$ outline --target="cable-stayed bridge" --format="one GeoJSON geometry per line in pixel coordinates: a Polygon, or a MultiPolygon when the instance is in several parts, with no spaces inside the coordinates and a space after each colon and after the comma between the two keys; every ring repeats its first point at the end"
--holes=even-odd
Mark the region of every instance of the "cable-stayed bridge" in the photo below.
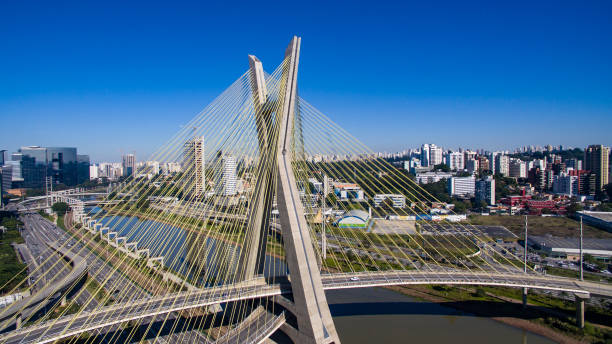
{"type": "MultiPolygon", "coordinates": [[[[31,298],[0,310],[3,329],[0,342],[10,343],[163,341],[170,332],[173,341],[237,343],[273,341],[303,343],[340,343],[327,302],[324,290],[381,286],[432,284],[497,286],[562,291],[577,294],[578,305],[584,311],[584,298],[593,295],[612,297],[612,289],[607,285],[541,275],[525,265],[521,258],[496,249],[490,236],[468,223],[424,220],[423,214],[431,214],[438,201],[415,183],[407,174],[375,156],[362,144],[299,96],[297,82],[301,39],[294,36],[279,67],[267,74],[258,58],[249,55],[249,69],[152,156],[151,160],[180,163],[181,171],[130,179],[96,208],[89,209],[72,195],[53,195],[74,205],[64,222],[69,240],[55,242],[52,249],[70,252],[80,262],[89,261],[84,278],[62,280],[64,284],[32,291],[31,298]],[[404,200],[398,204],[390,201],[375,202],[376,197],[404,200]],[[332,192],[333,185],[345,185],[344,193],[332,192]]],[[[28,269],[45,279],[44,266],[62,263],[50,261],[28,269]]],[[[14,291],[29,288],[25,280],[14,291]]]]}

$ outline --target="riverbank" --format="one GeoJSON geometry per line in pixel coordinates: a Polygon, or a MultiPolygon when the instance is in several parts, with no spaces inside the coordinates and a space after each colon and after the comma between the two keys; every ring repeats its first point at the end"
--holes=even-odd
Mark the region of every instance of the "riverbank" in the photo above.
{"type": "Polygon", "coordinates": [[[477,289],[434,286],[413,286],[409,287],[393,286],[386,288],[408,296],[425,301],[435,303],[464,312],[492,319],[501,323],[540,335],[559,343],[568,344],[591,343],[605,343],[610,337],[610,332],[596,328],[589,324],[582,331],[569,322],[573,319],[569,317],[563,317],[563,311],[547,310],[540,306],[530,305],[523,310],[521,302],[488,292],[482,293],[477,289]]]}

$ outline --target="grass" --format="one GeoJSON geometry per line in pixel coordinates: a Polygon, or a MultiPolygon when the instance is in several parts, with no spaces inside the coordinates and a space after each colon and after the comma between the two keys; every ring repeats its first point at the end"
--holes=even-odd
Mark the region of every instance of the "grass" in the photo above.
{"type": "Polygon", "coordinates": [[[5,294],[10,292],[23,281],[27,277],[26,264],[20,262],[14,249],[11,243],[23,243],[24,241],[17,228],[19,223],[14,216],[5,216],[1,219],[3,225],[7,228],[6,232],[0,234],[0,294],[5,294]]]}
{"type": "Polygon", "coordinates": [[[52,217],[48,214],[42,210],[39,210],[38,213],[43,217],[52,222],[54,221],[53,217],[52,217]]]}
{"type": "MultiPolygon", "coordinates": [[[[528,216],[529,234],[541,236],[547,234],[564,237],[575,237],[579,236],[579,222],[573,219],[566,217],[554,217],[528,216]]],[[[524,216],[510,216],[492,215],[488,216],[476,215],[470,215],[468,221],[473,225],[504,226],[512,232],[520,237],[524,234],[524,216]]],[[[584,224],[583,227],[583,233],[585,238],[612,238],[612,233],[584,224]]]]}
{"type": "Polygon", "coordinates": [[[58,226],[65,231],[67,230],[64,223],[64,215],[60,215],[59,217],[58,215],[57,224],[58,226]]]}
{"type": "MultiPolygon", "coordinates": [[[[578,278],[580,272],[576,271],[554,267],[545,267],[548,274],[559,276],[563,277],[578,278]]],[[[608,283],[612,282],[612,277],[598,275],[596,274],[584,271],[583,274],[584,279],[592,281],[599,282],[603,281],[608,283]]]]}

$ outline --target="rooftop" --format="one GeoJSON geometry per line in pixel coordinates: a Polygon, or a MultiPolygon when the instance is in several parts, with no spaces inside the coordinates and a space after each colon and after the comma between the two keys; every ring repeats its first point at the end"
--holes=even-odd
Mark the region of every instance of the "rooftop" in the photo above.
{"type": "MultiPolygon", "coordinates": [[[[540,246],[551,248],[568,248],[575,249],[579,248],[579,238],[560,237],[550,236],[532,236],[528,238],[529,242],[536,243],[540,246]]],[[[583,238],[583,249],[612,251],[612,239],[583,238]]]]}
{"type": "Polygon", "coordinates": [[[588,216],[596,218],[606,222],[611,222],[612,224],[612,212],[591,211],[590,211],[581,211],[578,213],[588,216]]]}

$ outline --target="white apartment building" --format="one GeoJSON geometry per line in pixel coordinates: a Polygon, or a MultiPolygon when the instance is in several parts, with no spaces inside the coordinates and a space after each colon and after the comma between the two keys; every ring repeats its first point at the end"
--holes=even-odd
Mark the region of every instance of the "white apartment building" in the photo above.
{"type": "Polygon", "coordinates": [[[434,144],[423,144],[421,148],[421,165],[424,167],[430,166],[434,166],[443,163],[443,155],[442,148],[438,147],[434,144]]]}
{"type": "Polygon", "coordinates": [[[475,179],[474,175],[469,177],[453,177],[448,180],[448,191],[451,196],[464,196],[462,197],[473,196],[475,193],[475,179]]]}
{"type": "Polygon", "coordinates": [[[417,183],[421,184],[425,184],[438,182],[443,179],[447,179],[451,178],[454,174],[447,172],[426,172],[424,173],[417,173],[416,175],[416,179],[417,183]]]}
{"type": "Polygon", "coordinates": [[[89,170],[90,180],[93,180],[99,178],[99,166],[96,164],[92,164],[91,166],[90,164],[89,170]]]}
{"type": "Polygon", "coordinates": [[[464,170],[465,166],[464,161],[464,154],[459,152],[452,152],[447,155],[447,156],[446,164],[451,170],[460,171],[464,170]]]}
{"type": "Polygon", "coordinates": [[[503,175],[504,176],[509,176],[509,156],[500,154],[495,156],[495,168],[494,173],[503,175]]]}
{"type": "Polygon", "coordinates": [[[236,159],[230,155],[226,155],[222,157],[223,161],[223,165],[222,176],[220,182],[218,186],[218,194],[226,196],[231,196],[236,195],[237,191],[236,163],[236,159]]]}

